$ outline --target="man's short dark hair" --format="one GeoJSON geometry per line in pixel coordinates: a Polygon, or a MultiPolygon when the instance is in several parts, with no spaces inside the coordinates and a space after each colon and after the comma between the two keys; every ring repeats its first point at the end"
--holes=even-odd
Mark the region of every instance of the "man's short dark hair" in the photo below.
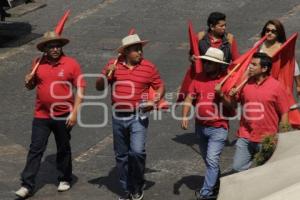
{"type": "Polygon", "coordinates": [[[265,53],[260,52],[256,52],[255,54],[254,52],[253,58],[257,58],[260,59],[260,63],[261,67],[268,67],[268,71],[267,72],[269,73],[272,67],[272,58],[265,53]]]}
{"type": "Polygon", "coordinates": [[[218,24],[220,20],[226,20],[226,15],[222,13],[218,12],[214,12],[210,13],[210,14],[207,20],[207,25],[210,30],[210,27],[211,25],[214,26],[218,24]]]}

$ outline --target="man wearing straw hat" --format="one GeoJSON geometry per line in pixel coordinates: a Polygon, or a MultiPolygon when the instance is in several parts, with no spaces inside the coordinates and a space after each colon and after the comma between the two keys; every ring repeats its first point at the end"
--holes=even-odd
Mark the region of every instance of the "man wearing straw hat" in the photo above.
{"type": "Polygon", "coordinates": [[[222,50],[216,48],[210,47],[207,51],[204,56],[201,56],[203,67],[203,73],[199,74],[193,81],[189,89],[189,93],[184,102],[182,114],[182,123],[181,125],[183,129],[188,129],[188,125],[190,117],[189,114],[193,101],[195,100],[195,112],[196,116],[195,131],[198,138],[201,155],[206,165],[206,169],[204,181],[202,188],[195,193],[197,200],[211,199],[215,199],[218,192],[218,182],[220,174],[219,162],[221,153],[224,147],[228,132],[228,121],[224,118],[223,114],[225,110],[230,108],[230,105],[224,104],[223,106],[223,95],[220,93],[215,91],[218,84],[221,82],[225,75],[222,69],[222,65],[226,65],[229,63],[224,62],[224,54],[222,50]]]}
{"type": "Polygon", "coordinates": [[[58,191],[62,192],[70,189],[70,185],[72,178],[72,169],[70,141],[71,137],[70,133],[72,128],[76,123],[78,109],[82,101],[85,83],[81,76],[81,71],[80,66],[75,59],[67,56],[63,53],[62,48],[70,41],[62,37],[55,32],[46,32],[42,41],[37,45],[37,49],[43,53],[43,56],[34,61],[34,66],[31,71],[25,78],[25,87],[31,90],[36,88],[36,99],[34,117],[32,124],[32,132],[30,148],[28,153],[26,165],[21,175],[22,187],[15,193],[18,197],[25,198],[33,194],[35,186],[35,179],[38,172],[43,154],[46,149],[47,143],[51,132],[54,133],[57,149],[56,161],[58,170],[60,174],[58,179],[59,183],[58,187],[58,191]],[[77,88],[77,92],[74,99],[72,91],[73,87],[77,88]]]}
{"type": "Polygon", "coordinates": [[[233,171],[241,171],[249,169],[251,166],[254,155],[260,150],[263,137],[275,135],[278,131],[280,121],[285,127],[288,123],[288,114],[289,106],[287,103],[287,95],[279,81],[270,76],[270,72],[272,67],[272,59],[267,54],[256,52],[253,56],[249,69],[249,79],[240,92],[237,93],[236,89],[232,89],[229,95],[232,97],[225,97],[227,103],[236,104],[237,101],[241,102],[243,110],[243,114],[240,122],[240,126],[237,132],[238,139],[236,143],[236,149],[233,162],[233,171]]]}
{"type": "Polygon", "coordinates": [[[122,46],[118,47],[119,57],[116,59],[111,59],[102,71],[102,76],[97,79],[96,86],[97,90],[104,90],[106,78],[112,86],[112,99],[113,115],[112,120],[114,144],[114,148],[117,168],[119,172],[120,179],[119,179],[123,192],[118,200],[124,200],[128,199],[139,200],[143,199],[144,194],[143,191],[145,182],[144,177],[146,158],[145,144],[146,140],[148,124],[148,117],[144,114],[150,111],[157,102],[163,97],[164,91],[164,85],[161,79],[158,71],[154,64],[143,58],[143,47],[148,41],[141,40],[137,34],[132,34],[122,39],[122,46]],[[150,86],[154,89],[156,93],[154,100],[149,100],[147,96],[150,86]]]}

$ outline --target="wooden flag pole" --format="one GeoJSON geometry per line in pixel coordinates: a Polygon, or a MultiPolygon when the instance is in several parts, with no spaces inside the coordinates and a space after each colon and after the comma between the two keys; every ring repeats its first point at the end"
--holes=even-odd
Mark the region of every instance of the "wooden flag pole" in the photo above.
{"type": "MultiPolygon", "coordinates": [[[[135,34],[136,30],[133,28],[131,28],[128,34],[128,35],[132,35],[135,34]]],[[[116,65],[120,56],[122,55],[119,53],[118,56],[113,65],[116,65]]],[[[109,78],[111,76],[114,70],[110,70],[107,75],[109,78]]]]}
{"type": "Polygon", "coordinates": [[[240,63],[236,65],[226,76],[220,83],[221,87],[226,81],[233,73],[234,72],[239,68],[240,64],[240,63]]]}
{"type": "Polygon", "coordinates": [[[248,79],[247,77],[241,84],[237,86],[236,91],[237,92],[247,83],[248,79]]]}
{"type": "Polygon", "coordinates": [[[43,53],[42,56],[39,58],[34,67],[30,74],[33,76],[36,72],[36,71],[38,68],[42,59],[43,59],[44,55],[43,53]]]}
{"type": "MultiPolygon", "coordinates": [[[[113,65],[116,65],[121,54],[120,53],[114,62],[113,65]]],[[[109,70],[108,74],[107,75],[108,77],[112,77],[111,76],[114,70],[109,70]]]]}

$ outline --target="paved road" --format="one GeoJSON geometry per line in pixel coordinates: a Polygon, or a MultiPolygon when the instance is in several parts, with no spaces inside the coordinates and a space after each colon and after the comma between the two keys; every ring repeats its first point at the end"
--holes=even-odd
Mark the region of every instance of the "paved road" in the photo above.
{"type": "MultiPolygon", "coordinates": [[[[23,168],[26,154],[30,140],[31,124],[34,101],[34,92],[28,92],[23,87],[23,77],[31,63],[32,58],[39,55],[35,48],[39,36],[48,30],[53,29],[59,18],[66,9],[70,8],[72,13],[65,30],[64,36],[70,39],[71,43],[65,48],[65,52],[79,60],[85,73],[98,73],[109,57],[116,56],[114,49],[119,46],[121,38],[125,36],[131,27],[135,27],[142,38],[149,39],[150,43],[145,49],[145,57],[156,63],[165,82],[169,92],[174,91],[180,83],[188,64],[187,57],[188,48],[187,37],[187,20],[191,19],[197,32],[205,29],[206,19],[209,13],[217,10],[226,13],[228,18],[228,29],[236,35],[240,51],[243,52],[253,44],[257,35],[266,21],[272,18],[280,18],[285,24],[288,34],[300,30],[300,3],[296,0],[259,0],[255,1],[245,0],[237,1],[229,0],[225,1],[217,0],[210,1],[198,0],[98,0],[60,0],[46,0],[47,6],[18,18],[8,19],[14,22],[21,22],[31,27],[31,33],[23,39],[6,44],[0,48],[0,80],[1,102],[0,129],[0,199],[14,199],[13,191],[19,186],[19,174],[23,168]]],[[[105,200],[116,199],[119,190],[117,184],[117,175],[114,165],[110,116],[108,116],[109,121],[108,125],[102,128],[90,128],[76,127],[72,133],[72,144],[73,150],[75,183],[72,190],[61,194],[56,192],[55,145],[51,136],[38,179],[38,190],[32,199],[73,199],[101,199],[105,200]]],[[[152,120],[148,137],[147,190],[144,198],[157,200],[168,199],[193,199],[193,191],[200,186],[204,169],[204,164],[200,157],[193,131],[192,123],[189,131],[182,131],[179,126],[179,122],[173,119],[171,113],[163,113],[162,120],[152,120]]],[[[99,107],[84,107],[82,114],[84,123],[91,124],[101,123],[104,119],[103,110],[99,107]]],[[[221,163],[223,171],[230,167],[234,147],[229,143],[226,147],[222,157],[221,163]]],[[[98,94],[94,89],[94,78],[88,78],[88,95],[98,94]]],[[[234,132],[236,128],[236,121],[231,121],[230,141],[234,141],[234,132]]],[[[88,100],[85,102],[98,102],[109,103],[109,98],[98,100],[88,100]]]]}

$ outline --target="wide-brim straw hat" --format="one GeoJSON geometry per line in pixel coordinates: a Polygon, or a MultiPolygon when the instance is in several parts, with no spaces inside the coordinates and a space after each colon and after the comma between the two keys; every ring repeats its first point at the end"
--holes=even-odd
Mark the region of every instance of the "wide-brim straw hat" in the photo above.
{"type": "Polygon", "coordinates": [[[224,59],[224,55],[223,51],[217,48],[209,47],[205,54],[205,55],[199,57],[202,59],[208,60],[214,62],[228,65],[230,63],[225,62],[224,59]]]}
{"type": "Polygon", "coordinates": [[[45,46],[49,43],[54,42],[58,42],[63,46],[64,46],[69,43],[69,40],[65,38],[62,37],[53,31],[48,31],[50,32],[46,32],[43,37],[43,40],[36,45],[37,49],[43,52],[45,50],[45,46]]]}
{"type": "Polygon", "coordinates": [[[127,36],[122,39],[122,44],[118,49],[117,47],[117,51],[120,53],[123,53],[124,49],[132,45],[139,44],[143,45],[142,46],[146,45],[149,41],[147,40],[141,40],[139,36],[136,34],[132,34],[127,36]]]}

